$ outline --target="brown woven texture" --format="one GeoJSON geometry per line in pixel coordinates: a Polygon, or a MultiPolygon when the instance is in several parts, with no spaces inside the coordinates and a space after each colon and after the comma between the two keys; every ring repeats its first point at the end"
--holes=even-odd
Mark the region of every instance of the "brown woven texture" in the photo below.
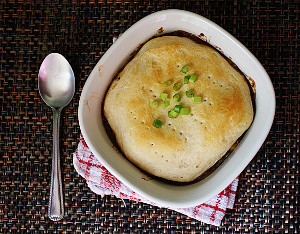
{"type": "Polygon", "coordinates": [[[1,178],[0,191],[0,232],[55,232],[128,233],[151,232],[158,233],[165,232],[172,233],[210,231],[235,232],[265,232],[296,233],[299,226],[299,78],[299,2],[271,0],[244,1],[208,1],[150,0],[146,1],[110,0],[100,2],[75,0],[56,3],[50,0],[40,1],[5,1],[0,3],[0,111],[0,174],[1,178]],[[76,173],[72,163],[72,154],[75,150],[79,140],[80,132],[77,114],[80,94],[86,80],[95,65],[112,43],[112,37],[120,34],[144,16],[157,11],[172,8],[183,9],[197,13],[213,21],[228,31],[245,45],[260,61],[267,71],[275,88],[277,105],[275,120],[269,135],[255,157],[241,174],[234,210],[228,210],[220,228],[202,223],[174,211],[128,200],[123,201],[109,195],[102,198],[94,194],[86,185],[85,180],[76,173]],[[50,221],[47,215],[50,179],[52,142],[52,111],[40,98],[37,85],[37,76],[39,67],[45,56],[52,52],[59,52],[67,58],[72,66],[76,77],[76,92],[73,100],[63,111],[61,125],[61,157],[65,211],[64,220],[57,222],[50,221]]]}

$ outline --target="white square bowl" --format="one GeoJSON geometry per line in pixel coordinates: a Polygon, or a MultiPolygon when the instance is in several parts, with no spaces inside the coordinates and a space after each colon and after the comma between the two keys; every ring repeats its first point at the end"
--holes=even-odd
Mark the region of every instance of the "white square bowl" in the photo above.
{"type": "Polygon", "coordinates": [[[275,112],[275,96],[272,84],[268,75],[258,60],[236,39],[223,29],[206,18],[190,12],[179,10],[165,10],[147,16],[136,23],[120,36],[116,42],[105,53],[92,71],[83,88],[79,104],[79,122],[82,134],[92,152],[106,168],[122,182],[134,191],[157,204],[167,207],[191,207],[205,202],[225,189],[244,169],[256,154],[260,148],[268,134],[272,124],[275,112]],[[136,50],[138,46],[148,40],[157,33],[161,27],[166,32],[181,30],[197,35],[204,34],[210,44],[222,49],[223,53],[233,61],[246,75],[254,80],[256,85],[256,112],[254,120],[250,128],[237,148],[212,174],[205,179],[194,184],[183,186],[170,185],[154,179],[147,181],[143,179],[145,175],[116,150],[106,133],[102,121],[101,108],[105,93],[114,76],[129,58],[131,53],[136,50]]]}

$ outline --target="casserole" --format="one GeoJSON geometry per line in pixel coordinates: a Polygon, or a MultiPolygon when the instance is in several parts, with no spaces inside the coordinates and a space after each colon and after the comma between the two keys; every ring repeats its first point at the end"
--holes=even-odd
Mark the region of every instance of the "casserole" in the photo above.
{"type": "Polygon", "coordinates": [[[105,167],[122,182],[134,191],[148,199],[162,206],[169,207],[189,207],[203,203],[222,191],[240,174],[253,158],[265,140],[271,127],[275,112],[275,96],[273,86],[267,73],[257,59],[236,39],[223,29],[209,20],[196,14],[180,10],[166,10],[154,13],[142,19],[125,31],[119,38],[107,51],[96,65],[86,82],[81,94],[78,111],[80,128],[86,143],[94,154],[105,167]],[[107,135],[103,125],[101,109],[105,94],[113,78],[129,59],[132,52],[136,50],[138,46],[144,43],[156,34],[176,31],[182,30],[202,37],[215,47],[221,49],[223,53],[235,63],[244,74],[255,82],[256,110],[254,121],[237,148],[212,174],[197,183],[184,186],[178,186],[164,183],[154,179],[145,179],[146,175],[126,159],[116,148],[107,135]]]}

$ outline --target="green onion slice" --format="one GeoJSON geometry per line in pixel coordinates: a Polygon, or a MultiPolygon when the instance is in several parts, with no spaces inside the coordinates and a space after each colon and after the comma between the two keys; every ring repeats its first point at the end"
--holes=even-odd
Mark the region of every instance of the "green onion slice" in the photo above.
{"type": "Polygon", "coordinates": [[[157,128],[161,128],[162,124],[162,121],[158,119],[155,119],[153,123],[153,126],[157,128]]]}
{"type": "Polygon", "coordinates": [[[175,83],[173,87],[174,90],[177,91],[181,88],[181,84],[179,83],[175,83]]]}
{"type": "Polygon", "coordinates": [[[174,110],[175,112],[180,113],[180,109],[182,108],[182,105],[175,105],[174,110]]]}
{"type": "Polygon", "coordinates": [[[193,84],[194,84],[197,78],[197,76],[193,74],[192,74],[189,79],[189,82],[193,84]]]}
{"type": "Polygon", "coordinates": [[[194,103],[199,104],[202,102],[202,98],[200,97],[194,97],[194,103]]]}
{"type": "Polygon", "coordinates": [[[173,83],[171,82],[173,81],[169,80],[163,83],[164,88],[165,87],[167,87],[171,85],[173,83]]]}
{"type": "Polygon", "coordinates": [[[186,95],[189,99],[190,98],[194,97],[194,93],[190,90],[186,91],[186,95]]]}
{"type": "Polygon", "coordinates": [[[184,79],[184,84],[188,84],[189,82],[189,80],[190,76],[185,76],[184,79]]]}
{"type": "Polygon", "coordinates": [[[181,108],[180,110],[180,114],[183,115],[189,115],[190,111],[189,108],[181,108]]]}
{"type": "Polygon", "coordinates": [[[189,66],[183,66],[181,71],[184,73],[187,73],[189,70],[189,66]]]}
{"type": "Polygon", "coordinates": [[[152,101],[151,103],[151,107],[154,108],[158,108],[159,104],[159,102],[155,100],[156,101],[152,101]]]}
{"type": "Polygon", "coordinates": [[[161,104],[162,107],[165,108],[169,106],[170,105],[170,101],[163,101],[161,104]]]}
{"type": "Polygon", "coordinates": [[[164,99],[164,101],[167,97],[168,99],[168,94],[163,92],[161,94],[160,92],[160,97],[164,99]]]}
{"type": "Polygon", "coordinates": [[[175,112],[173,109],[169,111],[168,114],[169,118],[176,118],[177,117],[179,113],[175,112]]]}
{"type": "Polygon", "coordinates": [[[176,94],[173,96],[173,100],[176,102],[178,102],[182,99],[181,98],[180,94],[176,94]]]}

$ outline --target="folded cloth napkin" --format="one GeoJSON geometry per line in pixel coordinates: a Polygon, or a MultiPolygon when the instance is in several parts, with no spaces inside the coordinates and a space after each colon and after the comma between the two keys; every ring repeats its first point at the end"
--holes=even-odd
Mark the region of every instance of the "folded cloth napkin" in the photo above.
{"type": "MultiPolygon", "coordinates": [[[[81,134],[79,143],[77,149],[73,156],[74,167],[79,174],[87,180],[87,184],[92,191],[102,196],[107,195],[113,195],[122,199],[129,199],[134,201],[147,203],[152,205],[159,206],[160,205],[148,200],[136,193],[126,186],[108,171],[97,159],[88,147],[81,134]]],[[[169,208],[171,209],[195,219],[212,225],[219,226],[227,208],[233,208],[238,182],[238,178],[236,178],[225,190],[208,201],[195,207],[183,208],[169,208]]]]}

